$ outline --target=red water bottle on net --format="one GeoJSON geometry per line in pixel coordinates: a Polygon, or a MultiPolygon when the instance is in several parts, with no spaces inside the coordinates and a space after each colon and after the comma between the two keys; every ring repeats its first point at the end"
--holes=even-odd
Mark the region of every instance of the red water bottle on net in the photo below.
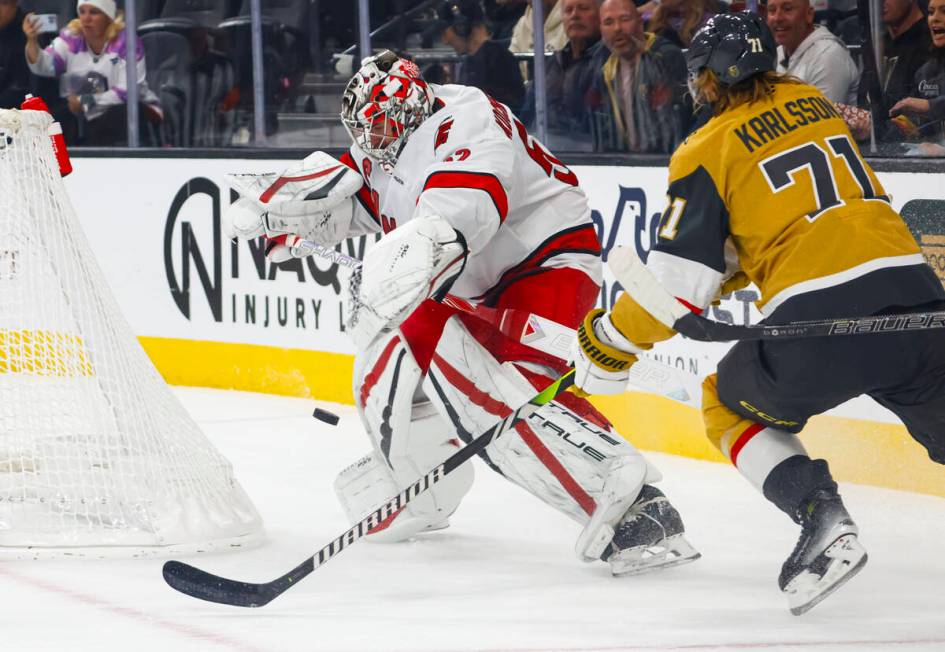
{"type": "MultiPolygon", "coordinates": [[[[47,132],[50,138],[60,171],[61,176],[64,177],[71,173],[73,169],[67,148],[65,142],[62,129],[59,122],[53,121],[49,127],[47,132]]],[[[41,97],[35,97],[32,95],[27,95],[24,101],[21,105],[21,110],[26,110],[43,111],[50,115],[49,108],[41,97]]]]}

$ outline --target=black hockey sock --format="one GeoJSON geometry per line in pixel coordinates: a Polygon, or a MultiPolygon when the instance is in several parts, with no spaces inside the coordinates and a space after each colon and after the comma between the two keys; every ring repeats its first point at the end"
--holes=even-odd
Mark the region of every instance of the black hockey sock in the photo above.
{"type": "Polygon", "coordinates": [[[795,521],[797,509],[805,498],[818,489],[822,489],[837,493],[837,485],[830,473],[827,462],[821,459],[812,460],[805,455],[795,455],[781,462],[769,473],[763,484],[763,492],[765,497],[795,521]]]}

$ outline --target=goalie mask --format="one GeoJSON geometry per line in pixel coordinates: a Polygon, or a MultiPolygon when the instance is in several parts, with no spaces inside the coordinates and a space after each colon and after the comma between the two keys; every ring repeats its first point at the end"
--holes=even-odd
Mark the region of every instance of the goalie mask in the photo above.
{"type": "Polygon", "coordinates": [[[434,98],[432,90],[422,78],[419,69],[413,62],[401,59],[391,51],[385,51],[375,56],[366,58],[345,89],[342,100],[341,119],[351,138],[365,153],[379,161],[393,165],[407,138],[433,112],[434,98]]]}

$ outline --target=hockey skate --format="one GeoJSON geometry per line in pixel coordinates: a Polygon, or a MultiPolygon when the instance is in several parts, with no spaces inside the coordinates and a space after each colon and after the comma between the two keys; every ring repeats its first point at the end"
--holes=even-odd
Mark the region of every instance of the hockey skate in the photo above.
{"type": "Polygon", "coordinates": [[[843,505],[839,495],[832,491],[818,490],[799,508],[795,519],[803,528],[794,551],[784,564],[779,579],[779,586],[788,599],[791,614],[800,615],[808,611],[853,577],[867,562],[867,553],[857,539],[858,529],[843,505]]]}
{"type": "Polygon", "coordinates": [[[638,497],[616,527],[612,542],[601,556],[601,560],[609,562],[613,576],[627,576],[670,567],[694,561],[702,555],[685,539],[683,522],[679,514],[660,490],[651,485],[644,485],[638,497]]]}

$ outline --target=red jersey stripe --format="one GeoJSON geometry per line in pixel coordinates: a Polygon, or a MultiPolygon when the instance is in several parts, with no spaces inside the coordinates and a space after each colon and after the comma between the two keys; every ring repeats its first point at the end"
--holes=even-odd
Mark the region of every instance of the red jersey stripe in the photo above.
{"type": "MultiPolygon", "coordinates": [[[[475,299],[485,300],[487,304],[493,303],[508,286],[523,277],[541,270],[544,263],[556,256],[568,253],[579,253],[600,256],[601,248],[595,228],[591,223],[568,228],[549,237],[522,261],[505,271],[495,285],[475,299]]],[[[543,270],[548,271],[556,268],[548,267],[543,270]]]]}
{"type": "Polygon", "coordinates": [[[425,182],[422,193],[430,189],[441,188],[464,188],[481,190],[489,194],[499,215],[500,223],[506,219],[508,212],[508,197],[498,178],[491,174],[474,172],[452,171],[438,171],[431,174],[425,182]]]}

